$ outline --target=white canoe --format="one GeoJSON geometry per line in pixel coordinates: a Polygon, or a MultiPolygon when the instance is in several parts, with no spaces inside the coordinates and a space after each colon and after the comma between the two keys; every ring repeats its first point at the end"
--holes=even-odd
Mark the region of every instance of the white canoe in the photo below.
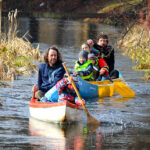
{"type": "Polygon", "coordinates": [[[39,120],[45,121],[48,122],[53,122],[57,123],[66,122],[77,122],[83,120],[84,111],[83,110],[82,106],[81,106],[74,104],[70,103],[67,101],[60,102],[54,103],[45,103],[36,101],[36,99],[31,99],[29,106],[30,116],[39,120]]]}

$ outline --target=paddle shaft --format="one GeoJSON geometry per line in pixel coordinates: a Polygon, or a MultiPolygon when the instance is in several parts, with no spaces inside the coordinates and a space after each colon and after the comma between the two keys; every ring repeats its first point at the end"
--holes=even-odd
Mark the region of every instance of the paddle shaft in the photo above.
{"type": "Polygon", "coordinates": [[[83,107],[83,108],[85,111],[87,115],[87,124],[93,124],[97,126],[97,128],[100,124],[99,121],[95,119],[95,118],[90,115],[82,101],[82,99],[75,84],[73,80],[71,79],[70,75],[66,66],[66,63],[63,63],[64,68],[66,72],[68,75],[68,77],[77,95],[83,107]]]}
{"type": "Polygon", "coordinates": [[[80,101],[84,109],[88,116],[89,116],[89,114],[85,106],[82,101],[82,99],[75,84],[73,80],[71,80],[71,77],[66,66],[66,63],[63,63],[64,68],[66,72],[71,83],[80,101]]]}

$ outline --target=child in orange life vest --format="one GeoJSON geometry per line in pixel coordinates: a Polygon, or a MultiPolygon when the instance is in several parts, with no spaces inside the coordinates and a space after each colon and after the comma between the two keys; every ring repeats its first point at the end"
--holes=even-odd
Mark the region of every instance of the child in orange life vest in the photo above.
{"type": "MultiPolygon", "coordinates": [[[[68,101],[75,104],[82,105],[80,100],[78,98],[73,87],[71,83],[70,83],[68,78],[65,78],[61,79],[61,80],[57,82],[56,87],[58,91],[59,95],[58,102],[67,100],[68,101]]],[[[77,82],[75,82],[77,88],[77,90],[79,86],[77,82]]],[[[83,98],[82,101],[83,105],[85,102],[85,101],[83,98]]],[[[71,76],[71,80],[75,80],[72,78],[71,76]]]]}
{"type": "Polygon", "coordinates": [[[83,79],[89,81],[94,80],[93,75],[93,68],[92,61],[87,61],[88,55],[88,53],[87,52],[82,50],[81,52],[80,50],[79,56],[79,60],[75,62],[75,67],[74,65],[75,72],[74,70],[73,74],[78,75],[83,79]]]}
{"type": "Polygon", "coordinates": [[[91,47],[88,43],[84,43],[81,45],[81,49],[89,53],[93,53],[96,57],[100,57],[100,52],[97,50],[93,48],[91,48],[91,47]]]}
{"type": "Polygon", "coordinates": [[[103,58],[97,59],[94,54],[90,54],[92,53],[88,54],[88,60],[92,60],[93,64],[94,74],[94,78],[95,76],[96,81],[102,81],[100,80],[104,81],[102,80],[108,80],[109,76],[109,68],[107,64],[103,58]]]}

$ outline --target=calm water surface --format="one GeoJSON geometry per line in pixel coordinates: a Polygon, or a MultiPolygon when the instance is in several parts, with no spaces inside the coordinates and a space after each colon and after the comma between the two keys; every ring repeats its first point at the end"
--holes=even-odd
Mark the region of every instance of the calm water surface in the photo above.
{"type": "MultiPolygon", "coordinates": [[[[32,96],[31,88],[37,81],[37,74],[35,74],[31,77],[19,77],[13,82],[9,82],[10,86],[6,88],[0,87],[0,97],[3,101],[2,106],[0,106],[0,149],[21,150],[21,149],[44,150],[67,150],[80,150],[84,149],[89,150],[98,150],[102,149],[113,150],[125,150],[129,149],[142,150],[146,150],[150,149],[150,83],[140,79],[145,73],[132,70],[134,63],[126,56],[122,56],[119,50],[115,49],[116,64],[116,68],[120,70],[123,75],[125,80],[130,87],[134,90],[136,94],[135,98],[121,98],[120,96],[116,96],[109,98],[108,97],[104,98],[87,100],[86,106],[90,114],[102,123],[100,127],[92,129],[93,126],[88,126],[84,123],[80,123],[71,125],[59,125],[51,124],[35,120],[30,118],[29,109],[29,101],[32,96]]],[[[101,24],[97,25],[84,23],[78,21],[46,19],[40,18],[41,19],[27,18],[20,18],[19,22],[20,28],[20,35],[25,34],[28,30],[32,38],[31,40],[34,45],[40,44],[40,49],[41,53],[47,48],[52,45],[57,45],[63,55],[63,60],[68,63],[68,68],[72,70],[74,61],[77,59],[81,44],[89,38],[96,39],[97,34],[100,32],[104,32],[108,34],[110,38],[110,42],[114,47],[117,40],[120,36],[121,29],[101,24]]]]}

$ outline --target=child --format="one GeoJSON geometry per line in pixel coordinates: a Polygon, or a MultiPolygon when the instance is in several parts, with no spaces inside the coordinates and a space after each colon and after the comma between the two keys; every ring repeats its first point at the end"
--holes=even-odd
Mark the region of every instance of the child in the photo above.
{"type": "Polygon", "coordinates": [[[109,67],[109,72],[110,74],[112,70],[114,70],[115,59],[114,56],[114,48],[113,50],[112,46],[108,45],[108,37],[107,35],[102,33],[102,35],[101,33],[98,37],[98,39],[97,43],[94,43],[94,41],[90,39],[86,41],[88,42],[87,43],[91,46],[92,46],[96,49],[100,51],[101,58],[103,58],[105,60],[109,67]]]}
{"type": "MultiPolygon", "coordinates": [[[[79,99],[78,99],[74,89],[72,86],[72,85],[67,78],[65,78],[61,79],[61,80],[57,82],[56,86],[54,88],[47,92],[43,98],[41,98],[41,102],[58,102],[66,100],[70,102],[75,104],[82,105],[79,99]]],[[[75,82],[77,88],[78,88],[78,84],[79,83],[75,82]]],[[[86,100],[82,99],[83,104],[86,102],[84,101],[86,100]]],[[[73,80],[73,78],[70,79],[73,80]]]]}
{"type": "Polygon", "coordinates": [[[81,78],[86,80],[89,81],[94,80],[93,73],[93,69],[92,62],[91,60],[87,61],[88,54],[87,52],[82,50],[81,52],[80,50],[79,56],[79,60],[75,62],[75,71],[73,72],[76,76],[77,75],[81,76],[81,78]]]}
{"type": "Polygon", "coordinates": [[[109,76],[109,68],[107,64],[103,58],[97,59],[94,54],[90,54],[92,53],[88,54],[88,60],[91,60],[92,61],[94,72],[93,70],[93,75],[96,80],[96,81],[107,80],[108,80],[109,76]]]}
{"type": "MultiPolygon", "coordinates": [[[[56,87],[58,91],[59,95],[58,102],[66,100],[70,102],[75,104],[82,105],[76,94],[74,89],[72,85],[67,78],[65,78],[61,79],[61,80],[57,82],[56,87]]],[[[75,82],[77,88],[77,90],[79,86],[77,82],[75,82]]],[[[85,102],[85,101],[83,98],[82,101],[83,105],[85,102]]],[[[71,80],[73,80],[72,77],[71,80]]]]}
{"type": "Polygon", "coordinates": [[[84,43],[81,45],[81,49],[89,53],[93,53],[96,57],[100,57],[100,52],[97,50],[93,48],[91,49],[90,45],[88,43],[84,43]]]}

